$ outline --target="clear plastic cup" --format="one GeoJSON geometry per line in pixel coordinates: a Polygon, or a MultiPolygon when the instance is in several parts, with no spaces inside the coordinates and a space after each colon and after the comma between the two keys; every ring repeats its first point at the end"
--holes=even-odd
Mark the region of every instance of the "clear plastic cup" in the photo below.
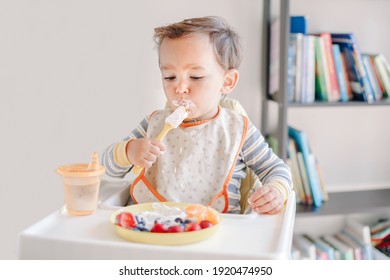
{"type": "Polygon", "coordinates": [[[68,214],[74,216],[80,216],[93,214],[97,208],[100,183],[100,177],[105,171],[105,167],[96,164],[92,170],[90,168],[91,164],[85,163],[79,163],[77,164],[69,164],[61,166],[57,169],[57,173],[61,175],[63,180],[65,205],[68,214]]]}

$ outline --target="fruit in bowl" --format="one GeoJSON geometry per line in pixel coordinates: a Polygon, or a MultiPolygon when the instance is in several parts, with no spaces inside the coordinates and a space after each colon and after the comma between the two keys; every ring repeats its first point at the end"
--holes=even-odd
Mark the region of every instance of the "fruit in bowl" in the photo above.
{"type": "Polygon", "coordinates": [[[114,226],[115,232],[121,237],[129,241],[154,244],[169,245],[177,245],[197,242],[205,239],[214,234],[220,225],[221,218],[219,212],[208,206],[198,204],[194,204],[170,202],[160,202],[158,203],[145,203],[128,206],[114,212],[111,216],[111,222],[114,226]]]}
{"type": "Polygon", "coordinates": [[[159,203],[152,204],[153,211],[144,211],[134,214],[130,212],[119,212],[115,220],[117,225],[123,228],[128,229],[158,233],[174,233],[195,231],[210,227],[218,223],[220,219],[217,211],[208,206],[197,204],[187,204],[184,209],[169,206],[159,203]]]}

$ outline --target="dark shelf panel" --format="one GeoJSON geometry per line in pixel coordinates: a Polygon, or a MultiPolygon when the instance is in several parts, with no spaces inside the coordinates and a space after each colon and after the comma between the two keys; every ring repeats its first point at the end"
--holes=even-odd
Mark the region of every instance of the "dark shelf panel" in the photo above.
{"type": "Polygon", "coordinates": [[[322,205],[322,207],[318,208],[298,204],[296,208],[296,213],[297,217],[324,215],[349,214],[356,213],[376,212],[377,210],[390,209],[390,189],[380,189],[378,190],[345,192],[329,193],[329,200],[322,205]]]}

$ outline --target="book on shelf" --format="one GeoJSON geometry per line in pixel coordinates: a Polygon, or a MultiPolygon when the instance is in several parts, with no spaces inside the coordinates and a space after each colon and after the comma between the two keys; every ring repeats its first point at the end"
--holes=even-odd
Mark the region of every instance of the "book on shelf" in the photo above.
{"type": "Polygon", "coordinates": [[[293,236],[293,240],[292,242],[295,247],[301,252],[301,255],[303,259],[314,260],[316,259],[316,249],[315,245],[304,237],[303,236],[302,234],[294,234],[293,236]]]}
{"type": "Polygon", "coordinates": [[[361,248],[362,258],[363,259],[368,260],[372,260],[374,257],[373,251],[373,247],[371,243],[365,243],[356,233],[356,232],[347,227],[345,227],[342,231],[341,233],[345,234],[347,236],[353,241],[361,248]]]}
{"type": "Polygon", "coordinates": [[[299,15],[295,16],[291,16],[290,19],[290,33],[298,33],[307,34],[307,19],[305,15],[299,15]]]}
{"type": "Polygon", "coordinates": [[[370,245],[371,243],[371,236],[370,227],[359,222],[352,218],[348,218],[346,222],[346,226],[345,227],[347,231],[357,239],[361,241],[363,244],[370,245]]]}
{"type": "Polygon", "coordinates": [[[288,76],[287,80],[288,86],[288,102],[306,103],[310,103],[314,102],[315,80],[315,61],[314,36],[309,35],[305,35],[301,33],[292,33],[290,35],[288,55],[288,76]]]}
{"type": "Polygon", "coordinates": [[[295,88],[294,90],[295,82],[294,84],[295,72],[294,74],[295,68],[294,70],[295,64],[294,60],[295,54],[295,47],[290,40],[289,46],[288,49],[288,59],[287,64],[288,69],[287,76],[287,99],[290,104],[294,101],[294,94],[295,88]]]}
{"type": "Polygon", "coordinates": [[[335,238],[333,235],[328,234],[321,237],[324,241],[334,248],[337,253],[337,258],[335,259],[348,260],[353,260],[354,258],[353,251],[352,247],[335,238]]]}
{"type": "Polygon", "coordinates": [[[348,100],[353,100],[353,95],[349,79],[347,69],[345,56],[341,55],[341,61],[344,73],[348,95],[348,100]]]}
{"type": "Polygon", "coordinates": [[[291,260],[299,260],[303,259],[301,252],[296,246],[294,243],[292,243],[291,248],[291,260]]]}
{"type": "Polygon", "coordinates": [[[355,260],[360,260],[364,259],[363,254],[363,249],[361,245],[357,243],[346,234],[342,232],[340,232],[335,234],[335,237],[339,240],[344,243],[348,246],[352,248],[353,254],[355,260]]]}
{"type": "MultiPolygon", "coordinates": [[[[390,257],[390,221],[389,217],[384,219],[380,219],[376,222],[372,224],[370,229],[371,235],[371,242],[374,247],[379,251],[386,256],[390,257]]],[[[374,252],[375,254],[375,249],[374,252]]]]}
{"type": "Polygon", "coordinates": [[[315,168],[316,171],[318,175],[319,182],[321,189],[322,198],[323,202],[325,202],[329,200],[328,192],[327,192],[320,165],[318,161],[313,153],[310,154],[310,159],[312,164],[315,168]]]}
{"type": "Polygon", "coordinates": [[[288,157],[285,161],[285,162],[290,169],[291,170],[292,180],[293,188],[295,195],[297,205],[302,203],[300,194],[299,193],[297,180],[296,173],[295,173],[291,158],[288,157]]]}
{"type": "Polygon", "coordinates": [[[316,248],[316,259],[321,260],[335,260],[335,252],[334,248],[324,241],[318,237],[315,237],[309,234],[303,234],[304,239],[305,238],[314,244],[316,248]]]}
{"type": "Polygon", "coordinates": [[[328,101],[328,96],[327,94],[330,89],[329,80],[327,78],[327,74],[326,63],[324,53],[324,39],[321,37],[315,37],[314,41],[315,45],[315,99],[319,101],[328,101]]]}
{"type": "Polygon", "coordinates": [[[312,192],[310,187],[310,183],[308,178],[307,169],[304,160],[302,152],[297,152],[297,157],[300,175],[302,179],[303,190],[305,198],[304,200],[306,205],[313,205],[313,197],[312,192]]]}
{"type": "Polygon", "coordinates": [[[382,92],[376,77],[374,70],[372,66],[370,57],[368,55],[364,54],[362,54],[362,58],[365,70],[366,70],[367,75],[369,82],[371,85],[374,98],[377,101],[381,100],[383,96],[382,97],[382,92]]]}
{"type": "Polygon", "coordinates": [[[345,76],[345,72],[342,58],[339,45],[335,44],[332,45],[332,50],[334,61],[336,74],[339,87],[340,97],[340,101],[344,102],[348,102],[349,98],[347,86],[347,77],[345,76]]]}
{"type": "Polygon", "coordinates": [[[300,173],[299,163],[298,160],[296,146],[295,141],[289,137],[288,142],[288,149],[287,153],[288,157],[288,163],[290,167],[292,174],[293,184],[297,197],[297,203],[307,204],[307,199],[305,193],[301,174],[300,173]]]}
{"type": "Polygon", "coordinates": [[[377,54],[379,55],[372,55],[372,59],[374,60],[375,66],[377,70],[383,84],[384,90],[385,91],[383,96],[385,97],[389,97],[390,93],[390,72],[387,71],[384,61],[385,61],[385,57],[381,54],[377,54]]]}
{"type": "Polygon", "coordinates": [[[382,62],[384,65],[386,69],[388,74],[390,74],[390,64],[387,60],[383,54],[379,54],[379,55],[381,58],[382,62]]]}
{"type": "Polygon", "coordinates": [[[375,63],[375,55],[368,55],[370,60],[370,63],[377,81],[378,85],[379,86],[382,98],[385,97],[386,97],[387,93],[386,93],[382,79],[379,73],[375,63]]]}
{"type": "Polygon", "coordinates": [[[373,93],[365,70],[360,51],[358,46],[357,41],[353,33],[331,33],[331,36],[333,44],[339,44],[341,52],[345,59],[349,81],[354,98],[352,99],[359,101],[364,101],[370,103],[374,101],[373,93]]]}
{"type": "Polygon", "coordinates": [[[293,86],[292,88],[294,89],[292,99],[296,102],[300,102],[302,89],[302,75],[303,69],[302,65],[303,59],[303,43],[304,35],[300,33],[293,33],[295,34],[290,34],[290,43],[293,48],[294,52],[293,54],[292,77],[293,86]]]}
{"type": "Polygon", "coordinates": [[[331,34],[327,32],[323,32],[315,35],[323,38],[323,49],[320,49],[322,53],[324,62],[324,66],[326,73],[326,79],[328,79],[327,92],[326,91],[328,102],[340,101],[340,93],[335,66],[333,55],[331,34]]]}
{"type": "Polygon", "coordinates": [[[322,205],[323,199],[318,174],[316,170],[316,166],[314,166],[312,161],[310,158],[311,151],[310,149],[308,140],[305,132],[289,126],[288,129],[288,136],[295,140],[298,149],[302,154],[304,166],[307,174],[308,182],[309,183],[313,201],[313,205],[316,207],[320,207],[322,205]]]}
{"type": "Polygon", "coordinates": [[[301,103],[313,103],[315,100],[315,45],[314,36],[310,35],[305,35],[303,39],[303,57],[302,68],[303,66],[302,75],[302,82],[301,103]]]}

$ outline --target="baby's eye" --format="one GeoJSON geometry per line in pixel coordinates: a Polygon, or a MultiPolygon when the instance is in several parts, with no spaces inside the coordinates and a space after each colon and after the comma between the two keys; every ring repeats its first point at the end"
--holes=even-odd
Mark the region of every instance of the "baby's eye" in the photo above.
{"type": "Polygon", "coordinates": [[[165,79],[163,80],[167,80],[170,81],[175,79],[175,77],[173,76],[168,76],[163,78],[165,79]]]}
{"type": "Polygon", "coordinates": [[[204,78],[203,76],[191,76],[191,79],[198,80],[200,80],[204,78]]]}

